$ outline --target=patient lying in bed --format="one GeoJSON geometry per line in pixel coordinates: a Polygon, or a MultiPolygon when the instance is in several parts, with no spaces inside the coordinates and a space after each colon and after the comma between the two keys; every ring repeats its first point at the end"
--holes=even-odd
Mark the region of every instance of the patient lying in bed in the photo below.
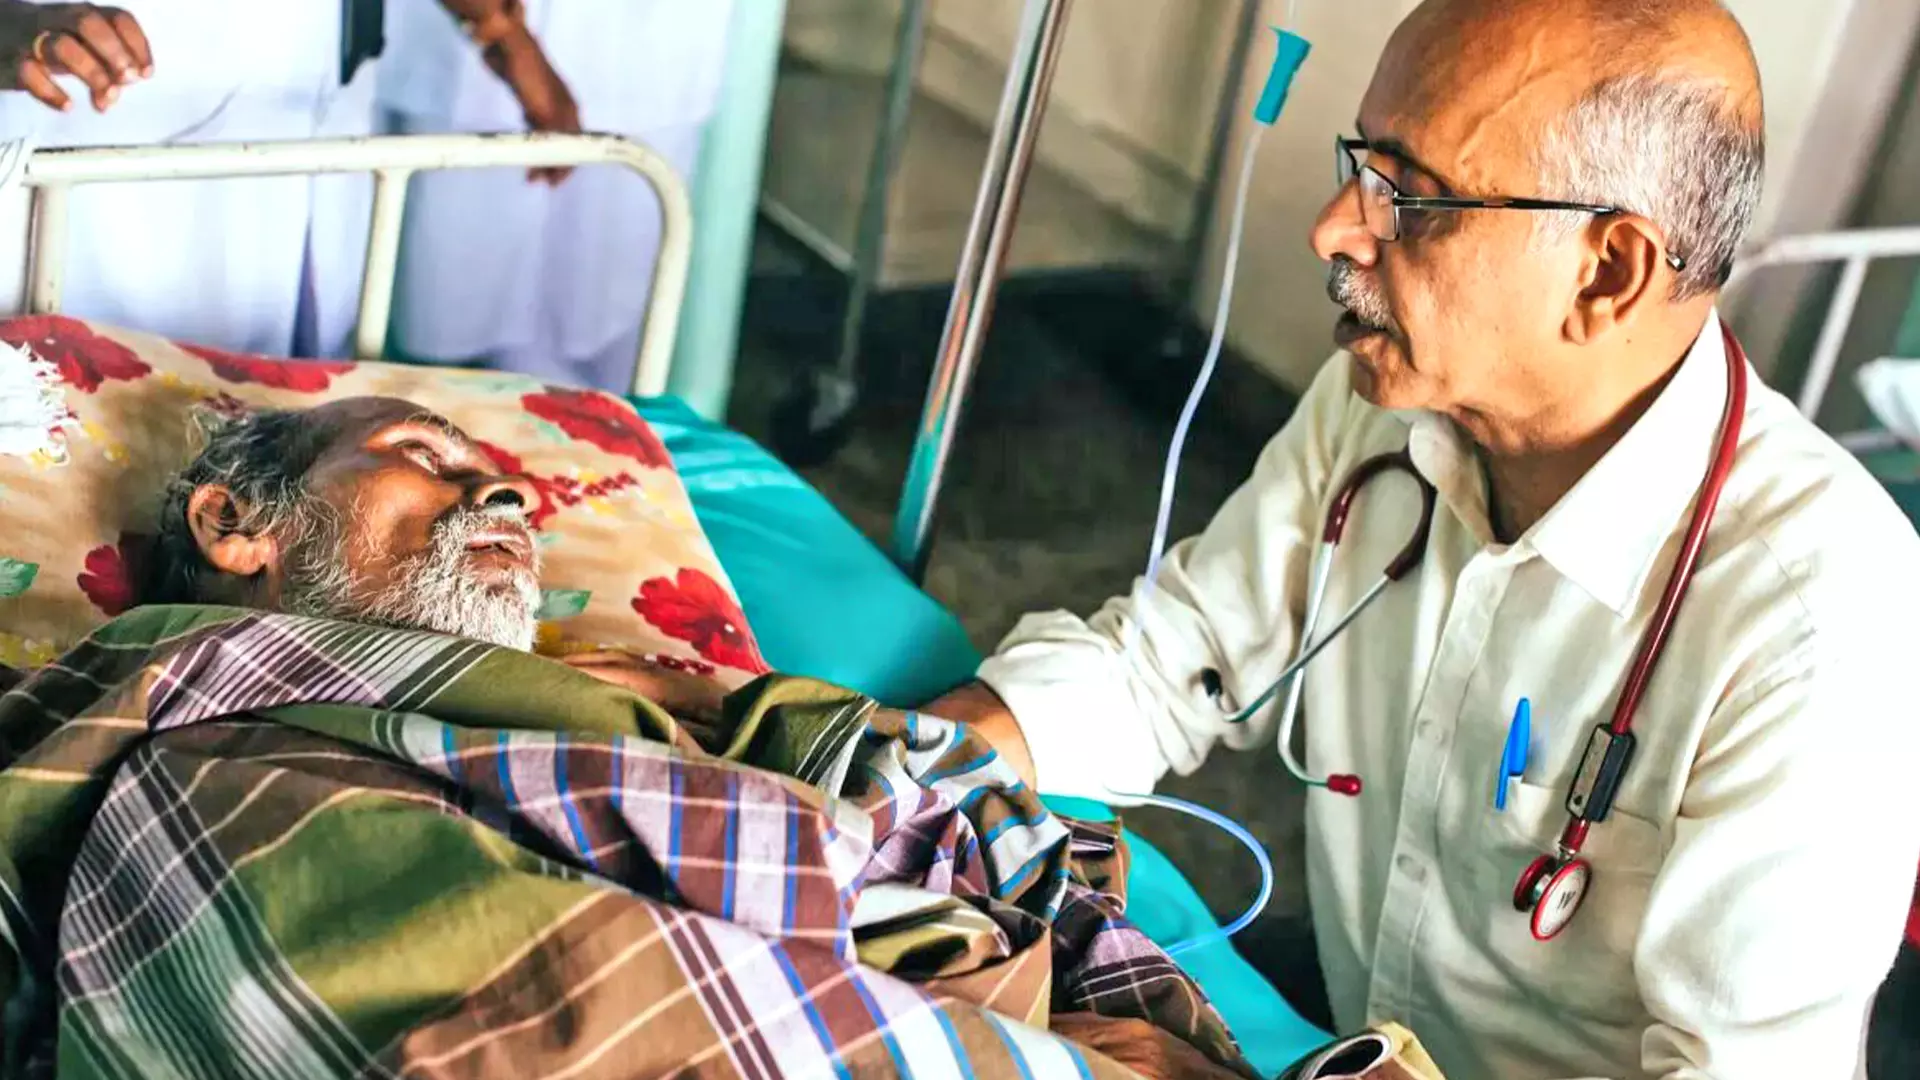
{"type": "Polygon", "coordinates": [[[360,398],[298,413],[257,413],[218,426],[201,455],[170,484],[147,599],[0,699],[0,1076],[57,1065],[62,1075],[840,1075],[1249,1076],[1249,1070],[1197,986],[1121,916],[1124,871],[1113,831],[1060,820],[965,732],[811,680],[767,676],[725,697],[702,680],[611,652],[557,662],[530,654],[540,566],[526,518],[535,494],[451,425],[405,401],[360,398]]]}
{"type": "MultiPolygon", "coordinates": [[[[259,412],[211,423],[206,447],[168,486],[145,601],[152,603],[215,603],[456,635],[524,651],[532,647],[540,598],[538,553],[528,521],[539,497],[526,478],[504,473],[464,431],[411,402],[388,398],[347,398],[308,410],[259,412]]],[[[719,692],[712,683],[620,651],[569,655],[564,662],[594,677],[632,689],[699,723],[717,719],[719,692]]]]}

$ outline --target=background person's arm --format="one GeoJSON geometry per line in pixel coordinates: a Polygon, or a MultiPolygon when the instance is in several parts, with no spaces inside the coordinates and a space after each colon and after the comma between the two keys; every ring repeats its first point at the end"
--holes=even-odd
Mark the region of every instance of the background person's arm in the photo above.
{"type": "MultiPolygon", "coordinates": [[[[1678,817],[1672,848],[1656,880],[1635,956],[1642,997],[1658,1022],[1642,1038],[1646,1073],[1670,1080],[1851,1079],[1870,998],[1892,965],[1903,931],[1920,857],[1920,821],[1911,787],[1920,744],[1914,723],[1908,639],[1870,611],[1858,611],[1838,634],[1809,641],[1723,705],[1705,735],[1678,817]]],[[[1899,612],[1913,611],[1912,590],[1895,590],[1899,612]]]]}
{"type": "MultiPolygon", "coordinates": [[[[1302,611],[1307,570],[1341,430],[1352,399],[1346,358],[1340,356],[1325,366],[1282,431],[1264,449],[1252,475],[1225,503],[1203,533],[1173,546],[1162,564],[1158,588],[1147,598],[1140,582],[1085,621],[1063,611],[1024,617],[980,671],[981,683],[939,700],[924,711],[973,724],[1040,792],[1103,799],[1111,792],[1146,792],[1170,769],[1186,773],[1198,767],[1217,741],[1239,749],[1270,742],[1276,717],[1272,707],[1246,725],[1235,725],[1205,690],[1203,671],[1218,670],[1230,704],[1250,700],[1263,690],[1291,655],[1302,611]],[[1137,652],[1123,663],[1128,626],[1140,625],[1137,652]]],[[[1149,499],[1159,473],[1141,476],[1140,498],[1149,499]]]]}
{"type": "MultiPolygon", "coordinates": [[[[529,131],[570,134],[583,131],[579,108],[569,88],[526,25],[522,0],[440,0],[441,5],[460,22],[481,50],[484,62],[517,98],[529,131]]],[[[529,178],[557,183],[571,173],[569,168],[542,168],[529,171],[529,178]]]]}

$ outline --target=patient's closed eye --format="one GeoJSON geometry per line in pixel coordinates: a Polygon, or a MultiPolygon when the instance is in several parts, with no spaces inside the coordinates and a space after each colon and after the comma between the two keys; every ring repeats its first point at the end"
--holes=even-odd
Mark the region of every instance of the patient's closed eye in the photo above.
{"type": "Polygon", "coordinates": [[[442,461],[437,452],[423,443],[410,441],[400,444],[399,449],[403,455],[429,472],[437,474],[442,471],[442,461]]]}

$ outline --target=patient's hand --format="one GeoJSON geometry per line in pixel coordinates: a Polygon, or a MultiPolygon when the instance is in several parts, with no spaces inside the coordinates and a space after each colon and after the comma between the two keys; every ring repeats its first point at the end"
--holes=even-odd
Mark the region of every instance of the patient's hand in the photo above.
{"type": "Polygon", "coordinates": [[[34,4],[17,0],[0,0],[0,89],[24,91],[56,110],[69,110],[72,101],[54,80],[54,75],[71,74],[87,83],[96,111],[104,111],[118,99],[120,87],[153,74],[150,46],[136,19],[122,9],[87,3],[34,4]]]}
{"type": "Polygon", "coordinates": [[[1104,1055],[1149,1080],[1237,1080],[1240,1074],[1211,1060],[1197,1049],[1168,1032],[1139,1019],[1100,1016],[1085,1012],[1054,1014],[1049,1025],[1051,1031],[1104,1055]]]}
{"type": "Polygon", "coordinates": [[[676,670],[624,651],[604,650],[559,657],[562,663],[600,680],[629,690],[659,705],[673,715],[704,749],[717,753],[724,748],[732,733],[724,730],[722,703],[727,693],[718,683],[690,672],[676,670]]]}

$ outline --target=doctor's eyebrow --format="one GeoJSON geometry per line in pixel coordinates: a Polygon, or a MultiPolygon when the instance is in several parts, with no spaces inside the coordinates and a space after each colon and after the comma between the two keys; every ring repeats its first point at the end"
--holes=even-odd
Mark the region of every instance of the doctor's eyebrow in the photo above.
{"type": "Polygon", "coordinates": [[[1365,142],[1370,152],[1377,153],[1399,162],[1403,167],[1423,175],[1438,187],[1442,195],[1449,196],[1454,195],[1454,189],[1438,172],[1422,163],[1406,144],[1398,138],[1387,136],[1376,138],[1368,135],[1360,121],[1356,118],[1354,127],[1361,140],[1365,142]]]}

